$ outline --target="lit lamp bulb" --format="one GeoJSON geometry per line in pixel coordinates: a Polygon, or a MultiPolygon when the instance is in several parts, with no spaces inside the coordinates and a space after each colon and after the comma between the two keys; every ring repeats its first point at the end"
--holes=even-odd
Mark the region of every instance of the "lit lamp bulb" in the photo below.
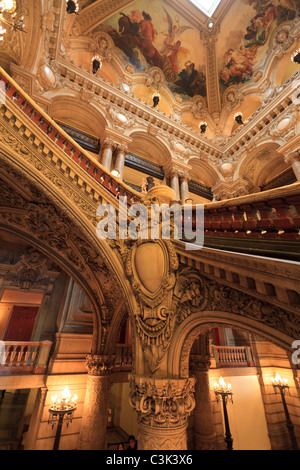
{"type": "Polygon", "coordinates": [[[98,56],[94,56],[92,60],[93,74],[96,74],[98,70],[102,67],[102,61],[100,57],[98,56]]]}
{"type": "Polygon", "coordinates": [[[281,378],[280,374],[277,371],[275,378],[273,377],[272,376],[271,380],[274,385],[287,385],[288,380],[285,378],[281,378]]]}
{"type": "Polygon", "coordinates": [[[243,113],[239,112],[235,114],[234,117],[235,121],[240,125],[243,125],[244,124],[242,120],[242,114],[243,113]]]}
{"type": "Polygon", "coordinates": [[[66,10],[68,14],[78,14],[79,6],[77,1],[75,0],[69,0],[68,2],[67,0],[67,5],[66,10]]]}
{"type": "Polygon", "coordinates": [[[78,398],[77,394],[76,394],[72,397],[72,401],[73,405],[76,405],[78,398]]]}
{"type": "Polygon", "coordinates": [[[116,169],[115,169],[111,171],[112,175],[118,179],[120,179],[120,172],[116,169]]]}
{"type": "Polygon", "coordinates": [[[207,126],[207,122],[200,122],[199,127],[201,131],[201,132],[203,135],[206,131],[207,126]]]}
{"type": "Polygon", "coordinates": [[[297,50],[293,53],[291,57],[291,61],[296,63],[299,64],[300,64],[300,49],[297,50]]]}
{"type": "Polygon", "coordinates": [[[220,383],[215,382],[214,387],[215,391],[217,392],[226,393],[230,393],[232,388],[230,383],[226,384],[226,383],[223,378],[224,377],[220,377],[219,382],[220,383]]]}
{"type": "Polygon", "coordinates": [[[160,99],[160,95],[159,93],[155,93],[152,97],[153,102],[153,106],[154,108],[158,106],[160,99]]]}
{"type": "Polygon", "coordinates": [[[14,0],[3,0],[1,1],[0,2],[0,11],[2,14],[5,10],[6,11],[9,13],[13,13],[16,9],[16,1],[14,0]]]}

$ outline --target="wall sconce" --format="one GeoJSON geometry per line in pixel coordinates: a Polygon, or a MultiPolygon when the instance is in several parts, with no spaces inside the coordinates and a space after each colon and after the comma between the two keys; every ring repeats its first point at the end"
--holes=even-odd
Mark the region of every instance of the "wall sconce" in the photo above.
{"type": "Polygon", "coordinates": [[[58,450],[63,422],[64,422],[68,425],[72,422],[74,413],[77,407],[78,396],[75,394],[72,399],[70,399],[71,395],[67,386],[66,386],[59,399],[57,395],[52,396],[52,401],[51,405],[49,409],[49,415],[48,424],[52,424],[52,430],[57,422],[57,427],[55,440],[53,450],[58,450]]]}
{"type": "Polygon", "coordinates": [[[296,62],[294,63],[300,64],[300,49],[297,50],[293,53],[291,57],[291,61],[296,62]]]}
{"type": "Polygon", "coordinates": [[[290,418],[289,412],[287,406],[285,398],[285,394],[288,393],[289,395],[289,391],[288,380],[286,379],[281,377],[277,371],[275,378],[273,377],[272,376],[271,380],[275,393],[279,392],[280,393],[284,409],[286,420],[286,425],[289,433],[293,451],[294,450],[298,450],[298,447],[297,440],[294,433],[294,427],[290,418]]]}
{"type": "Polygon", "coordinates": [[[69,0],[68,2],[67,0],[67,5],[66,10],[68,14],[78,14],[79,7],[78,2],[77,0],[69,0]]]}
{"type": "Polygon", "coordinates": [[[232,398],[233,392],[232,394],[231,383],[226,384],[223,378],[220,376],[219,383],[214,383],[214,390],[216,397],[218,403],[220,397],[222,398],[225,427],[225,440],[228,450],[233,450],[233,441],[230,430],[227,409],[227,405],[228,401],[233,402],[232,398]]]}
{"type": "Polygon", "coordinates": [[[159,93],[155,93],[152,97],[153,102],[153,106],[154,108],[157,107],[160,101],[160,95],[159,93]]]}
{"type": "Polygon", "coordinates": [[[240,125],[243,125],[244,124],[242,120],[242,114],[243,113],[239,112],[235,114],[234,117],[235,121],[240,125]]]}
{"type": "Polygon", "coordinates": [[[102,67],[102,59],[98,56],[94,56],[92,60],[93,74],[96,74],[98,70],[102,67]]]}
{"type": "Polygon", "coordinates": [[[207,126],[207,122],[202,122],[204,121],[200,122],[199,127],[201,131],[201,134],[204,134],[206,131],[207,126]]]}

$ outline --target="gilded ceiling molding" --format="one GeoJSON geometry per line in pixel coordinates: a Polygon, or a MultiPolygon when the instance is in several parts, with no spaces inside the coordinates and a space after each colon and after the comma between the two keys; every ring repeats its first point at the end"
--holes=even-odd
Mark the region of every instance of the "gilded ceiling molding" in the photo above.
{"type": "Polygon", "coordinates": [[[218,38],[219,30],[219,25],[215,24],[212,29],[207,27],[206,30],[201,30],[201,39],[203,40],[206,47],[206,54],[207,76],[207,90],[208,108],[211,115],[214,121],[218,124],[218,120],[220,115],[221,109],[220,95],[219,82],[218,72],[216,58],[216,50],[215,45],[218,38]]]}

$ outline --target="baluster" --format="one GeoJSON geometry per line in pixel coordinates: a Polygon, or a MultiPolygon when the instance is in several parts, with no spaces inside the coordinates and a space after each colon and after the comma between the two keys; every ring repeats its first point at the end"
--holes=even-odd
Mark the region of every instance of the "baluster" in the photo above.
{"type": "Polygon", "coordinates": [[[10,347],[9,345],[5,345],[5,365],[8,365],[9,361],[10,353],[10,347]]]}
{"type": "Polygon", "coordinates": [[[244,362],[244,349],[245,348],[241,347],[239,349],[239,362],[244,362]]]}
{"type": "Polygon", "coordinates": [[[129,364],[132,365],[132,347],[130,347],[129,350],[129,364]]]}
{"type": "Polygon", "coordinates": [[[228,362],[229,356],[229,352],[228,348],[224,347],[224,350],[225,362],[229,363],[228,362]]]}
{"type": "Polygon", "coordinates": [[[12,366],[15,360],[15,359],[17,352],[17,347],[15,346],[11,346],[10,351],[9,365],[12,366]]]}
{"type": "Polygon", "coordinates": [[[23,349],[22,345],[21,345],[16,348],[16,366],[20,366],[21,364],[23,353],[23,349]]]}
{"type": "Polygon", "coordinates": [[[38,353],[40,349],[40,347],[41,346],[37,345],[32,348],[31,349],[31,358],[30,365],[33,365],[37,356],[38,353]]]}
{"type": "Polygon", "coordinates": [[[219,347],[221,348],[218,348],[218,350],[219,358],[220,362],[224,362],[224,352],[223,348],[219,347]]]}
{"type": "Polygon", "coordinates": [[[241,347],[239,348],[240,352],[240,362],[245,362],[245,356],[244,351],[245,353],[244,347],[241,347]]]}
{"type": "Polygon", "coordinates": [[[238,349],[237,347],[233,347],[232,350],[232,361],[236,363],[237,361],[238,363],[238,349]]]}
{"type": "Polygon", "coordinates": [[[121,364],[121,355],[122,351],[120,347],[118,346],[120,345],[117,345],[116,350],[116,356],[115,365],[118,366],[121,364]]]}

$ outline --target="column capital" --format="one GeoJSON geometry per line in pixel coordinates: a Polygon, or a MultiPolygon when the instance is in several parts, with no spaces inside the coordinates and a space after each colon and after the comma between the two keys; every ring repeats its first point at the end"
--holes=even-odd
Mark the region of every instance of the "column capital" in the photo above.
{"type": "Polygon", "coordinates": [[[295,150],[297,151],[294,151],[285,156],[284,161],[287,163],[291,163],[291,164],[295,162],[300,162],[300,152],[299,150],[295,150]]]}
{"type": "Polygon", "coordinates": [[[107,137],[102,141],[101,148],[103,150],[105,148],[111,147],[109,148],[113,149],[115,144],[114,143],[112,139],[108,137],[107,137]]]}
{"type": "Polygon", "coordinates": [[[177,175],[178,177],[182,178],[186,177],[189,178],[189,174],[192,168],[189,164],[183,162],[175,161],[174,160],[165,165],[164,168],[164,172],[166,177],[169,177],[173,175],[177,175]]]}
{"type": "Polygon", "coordinates": [[[109,376],[115,360],[115,356],[107,355],[100,355],[88,354],[86,357],[86,366],[88,370],[88,374],[94,376],[109,376]]]}
{"type": "Polygon", "coordinates": [[[211,363],[211,361],[210,354],[204,354],[198,355],[191,355],[190,358],[190,370],[192,370],[194,374],[198,371],[208,371],[210,367],[211,363]]]}
{"type": "Polygon", "coordinates": [[[121,152],[126,154],[129,151],[128,146],[126,143],[117,143],[116,146],[115,151],[117,154],[121,152]]]}
{"type": "Polygon", "coordinates": [[[185,174],[179,173],[179,177],[180,181],[184,181],[189,182],[191,180],[191,176],[189,174],[185,174]]]}
{"type": "Polygon", "coordinates": [[[130,144],[132,142],[132,138],[128,136],[124,135],[124,133],[119,132],[110,128],[106,128],[104,138],[104,142],[108,142],[112,144],[115,148],[119,147],[123,147],[127,148],[130,144]]]}
{"type": "Polygon", "coordinates": [[[130,375],[130,384],[131,390],[129,399],[132,407],[137,411],[138,417],[138,421],[142,424],[153,427],[166,428],[182,426],[186,425],[188,417],[193,410],[195,406],[194,392],[195,388],[195,378],[183,379],[157,379],[150,377],[145,377],[130,375]]]}

